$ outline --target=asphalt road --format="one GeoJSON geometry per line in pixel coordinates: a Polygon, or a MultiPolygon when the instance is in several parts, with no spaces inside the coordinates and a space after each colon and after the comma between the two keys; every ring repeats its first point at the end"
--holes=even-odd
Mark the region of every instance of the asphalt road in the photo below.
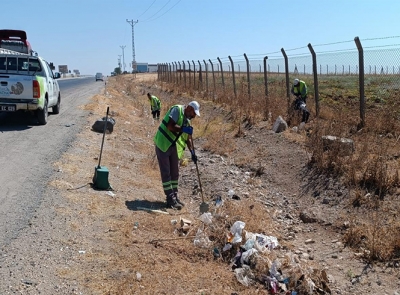
{"type": "Polygon", "coordinates": [[[0,249],[8,245],[13,239],[17,239],[20,231],[29,226],[32,216],[43,200],[48,181],[56,169],[53,165],[62,153],[66,151],[86,122],[86,112],[77,107],[86,103],[90,97],[101,92],[104,87],[104,82],[95,82],[94,77],[59,80],[61,95],[61,109],[59,115],[52,115],[50,109],[48,123],[43,126],[38,125],[33,115],[12,113],[0,114],[0,161],[1,165],[0,180],[0,249]]]}

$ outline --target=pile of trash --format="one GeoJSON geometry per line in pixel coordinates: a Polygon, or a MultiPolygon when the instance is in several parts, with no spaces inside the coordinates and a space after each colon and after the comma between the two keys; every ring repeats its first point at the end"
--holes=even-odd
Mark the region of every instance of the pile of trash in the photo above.
{"type": "MultiPolygon", "coordinates": [[[[224,236],[219,239],[210,240],[209,235],[215,236],[216,233],[221,233],[221,228],[217,226],[221,219],[221,215],[208,212],[199,216],[201,224],[198,228],[193,241],[196,247],[211,249],[215,259],[219,259],[222,261],[229,262],[236,278],[240,283],[247,287],[254,284],[261,283],[268,289],[271,294],[286,294],[290,295],[303,294],[332,294],[328,284],[329,280],[325,271],[315,269],[307,265],[307,262],[299,259],[297,255],[288,250],[280,251],[282,250],[276,237],[257,233],[253,233],[245,230],[245,222],[239,220],[234,222],[231,226],[229,231],[225,230],[224,236]]],[[[182,228],[185,226],[187,231],[192,222],[185,220],[185,222],[181,222],[182,228]]]]}

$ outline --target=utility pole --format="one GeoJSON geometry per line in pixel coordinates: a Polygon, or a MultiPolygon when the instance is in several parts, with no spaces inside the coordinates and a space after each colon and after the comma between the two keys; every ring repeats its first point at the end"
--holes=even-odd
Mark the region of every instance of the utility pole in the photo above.
{"type": "Polygon", "coordinates": [[[122,49],[122,58],[123,72],[125,72],[125,68],[124,53],[124,48],[127,46],[120,46],[122,49]]]}
{"type": "Polygon", "coordinates": [[[135,20],[130,20],[126,19],[127,22],[131,25],[132,29],[132,67],[134,72],[136,72],[137,68],[136,64],[135,55],[134,37],[134,26],[137,22],[138,24],[138,20],[134,21],[135,20]]]}
{"type": "Polygon", "coordinates": [[[118,65],[120,69],[121,73],[122,72],[121,65],[121,55],[117,55],[119,56],[118,63],[118,65]]]}

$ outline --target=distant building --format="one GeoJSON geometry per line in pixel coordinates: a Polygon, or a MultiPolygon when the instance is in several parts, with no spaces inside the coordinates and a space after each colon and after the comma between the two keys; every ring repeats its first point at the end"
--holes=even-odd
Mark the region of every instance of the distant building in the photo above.
{"type": "Polygon", "coordinates": [[[68,66],[66,65],[59,65],[58,68],[60,73],[65,74],[69,72],[68,70],[68,66]]]}
{"type": "Polygon", "coordinates": [[[136,63],[136,72],[140,73],[144,73],[148,72],[148,63],[136,63]]]}
{"type": "Polygon", "coordinates": [[[158,70],[158,65],[156,64],[148,64],[148,72],[157,72],[158,70]]]}

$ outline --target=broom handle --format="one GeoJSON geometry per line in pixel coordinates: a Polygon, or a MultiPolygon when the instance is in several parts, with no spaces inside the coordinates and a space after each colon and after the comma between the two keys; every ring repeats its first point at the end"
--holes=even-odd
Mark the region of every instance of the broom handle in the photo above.
{"type": "MultiPolygon", "coordinates": [[[[202,185],[201,183],[199,171],[197,162],[196,160],[195,166],[196,164],[196,168],[198,179],[199,185],[201,193],[202,201],[204,204],[204,199],[203,194],[202,185]]],[[[194,143],[193,145],[193,139],[191,135],[190,136],[190,137],[192,148],[195,155],[194,143]]]]}
{"type": "Polygon", "coordinates": [[[102,167],[100,166],[102,153],[104,141],[107,125],[108,121],[109,107],[107,107],[106,118],[106,119],[103,132],[103,136],[102,141],[100,154],[99,159],[98,168],[102,167]]]}

